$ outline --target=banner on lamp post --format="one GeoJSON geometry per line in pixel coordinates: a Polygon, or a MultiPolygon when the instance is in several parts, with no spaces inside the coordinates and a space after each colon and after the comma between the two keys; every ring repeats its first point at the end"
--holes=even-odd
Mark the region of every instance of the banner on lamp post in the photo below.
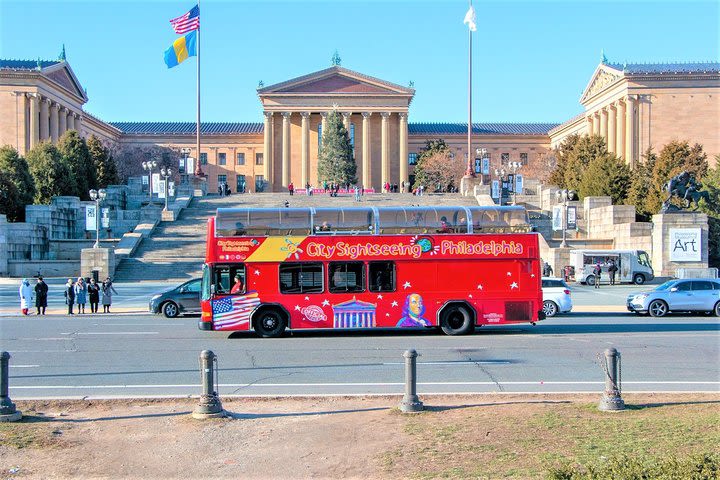
{"type": "Polygon", "coordinates": [[[85,209],[85,218],[86,222],[85,231],[92,231],[96,230],[97,224],[97,210],[95,205],[87,205],[85,209]]]}
{"type": "Polygon", "coordinates": [[[523,177],[520,173],[515,176],[515,192],[522,194],[524,182],[523,181],[523,177]]]}
{"type": "Polygon", "coordinates": [[[485,175],[489,175],[490,173],[490,158],[488,157],[483,157],[482,160],[482,174],[485,175]]]}
{"type": "Polygon", "coordinates": [[[567,206],[567,229],[572,230],[577,229],[577,206],[567,206]]]}
{"type": "Polygon", "coordinates": [[[102,228],[109,228],[109,216],[110,208],[101,208],[101,224],[102,228]]]}
{"type": "Polygon", "coordinates": [[[160,179],[160,174],[158,173],[153,173],[152,176],[152,192],[154,193],[159,192],[160,188],[160,184],[162,183],[160,179]]]}
{"type": "Polygon", "coordinates": [[[553,231],[563,231],[563,218],[562,220],[563,206],[561,205],[554,205],[552,213],[552,225],[553,231]]]}
{"type": "Polygon", "coordinates": [[[171,197],[175,197],[175,182],[170,180],[168,190],[168,195],[171,197]]]}
{"type": "Polygon", "coordinates": [[[500,184],[499,180],[492,180],[491,187],[491,197],[494,199],[499,199],[500,197],[500,184]]]}
{"type": "Polygon", "coordinates": [[[158,198],[163,199],[167,196],[166,195],[165,189],[166,183],[163,181],[158,183],[158,190],[154,190],[158,193],[158,198]]]}

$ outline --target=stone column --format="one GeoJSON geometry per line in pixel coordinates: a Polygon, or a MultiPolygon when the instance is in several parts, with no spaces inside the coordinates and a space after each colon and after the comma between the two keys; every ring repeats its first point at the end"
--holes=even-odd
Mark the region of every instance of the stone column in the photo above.
{"type": "Polygon", "coordinates": [[[58,132],[59,110],[59,105],[56,103],[52,103],[50,111],[50,136],[53,143],[57,143],[59,137],[58,132]]]}
{"type": "Polygon", "coordinates": [[[381,124],[381,183],[382,183],[381,187],[390,182],[389,173],[389,118],[391,114],[390,112],[384,112],[380,114],[382,119],[381,124]]]}
{"type": "Polygon", "coordinates": [[[612,153],[616,153],[616,111],[615,106],[616,105],[612,104],[607,107],[608,116],[607,135],[607,139],[608,151],[612,153]]]}
{"type": "Polygon", "coordinates": [[[309,161],[309,122],[310,112],[302,112],[301,115],[302,118],[301,123],[302,128],[301,143],[301,180],[303,188],[310,180],[309,161]]]}
{"type": "Polygon", "coordinates": [[[593,115],[593,135],[600,135],[600,123],[599,112],[594,112],[593,115]]]}
{"type": "Polygon", "coordinates": [[[42,98],[40,106],[40,140],[45,141],[50,139],[49,120],[49,107],[51,103],[51,100],[47,98],[42,98]]]}
{"type": "Polygon", "coordinates": [[[625,158],[625,144],[624,140],[625,128],[625,105],[623,101],[618,101],[616,105],[616,116],[617,114],[616,123],[616,154],[620,157],[625,158]]]}
{"type": "Polygon", "coordinates": [[[593,119],[593,115],[588,115],[586,118],[586,134],[588,135],[592,135],[594,131],[593,119]]]}
{"type": "MultiPolygon", "coordinates": [[[[327,123],[327,118],[328,112],[322,112],[320,113],[321,117],[321,131],[323,138],[324,136],[326,131],[327,123]]],[[[322,145],[322,139],[323,141],[322,137],[320,140],[320,144],[322,145]]]]}
{"type": "Polygon", "coordinates": [[[13,92],[16,98],[17,118],[18,127],[16,145],[18,151],[20,155],[25,155],[28,149],[29,139],[29,134],[27,126],[27,97],[25,92],[13,92]]]}
{"type": "Polygon", "coordinates": [[[362,180],[363,188],[372,188],[371,163],[371,152],[370,129],[369,119],[372,113],[370,112],[362,112],[363,121],[362,124],[363,125],[362,136],[362,180]]]}
{"type": "Polygon", "coordinates": [[[75,130],[75,115],[72,111],[68,111],[66,123],[67,123],[67,130],[75,130]]]}
{"type": "Polygon", "coordinates": [[[63,135],[67,129],[67,113],[68,111],[66,107],[61,107],[60,109],[59,116],[59,120],[58,135],[59,137],[63,135]]]}
{"type": "Polygon", "coordinates": [[[290,122],[291,112],[282,112],[283,119],[282,128],[282,170],[281,185],[286,188],[290,182],[290,122]]]}
{"type": "Polygon", "coordinates": [[[38,94],[28,94],[30,101],[30,148],[39,143],[40,139],[40,133],[39,120],[40,112],[39,103],[40,99],[38,94]]]}
{"type": "Polygon", "coordinates": [[[73,125],[74,129],[79,133],[77,134],[81,134],[82,118],[81,114],[75,113],[74,114],[74,120],[73,125]]]}
{"type": "Polygon", "coordinates": [[[400,178],[397,185],[399,185],[403,182],[407,183],[409,181],[408,168],[408,130],[407,113],[399,113],[399,162],[400,160],[399,169],[399,174],[400,178]]]}
{"type": "Polygon", "coordinates": [[[634,155],[635,147],[634,130],[635,112],[636,98],[629,95],[627,98],[626,107],[625,152],[625,159],[630,168],[635,168],[635,159],[634,155]]]}
{"type": "Polygon", "coordinates": [[[349,112],[343,112],[342,115],[343,120],[343,124],[348,133],[348,136],[350,133],[351,115],[353,115],[349,112]]]}
{"type": "Polygon", "coordinates": [[[600,135],[605,139],[607,145],[608,133],[608,112],[606,108],[602,108],[600,112],[600,135]]]}
{"type": "MultiPolygon", "coordinates": [[[[264,149],[263,154],[264,158],[263,167],[263,175],[271,188],[272,186],[272,164],[273,154],[272,150],[273,126],[273,112],[264,112],[264,149]]],[[[254,158],[249,160],[254,163],[254,158]]]]}

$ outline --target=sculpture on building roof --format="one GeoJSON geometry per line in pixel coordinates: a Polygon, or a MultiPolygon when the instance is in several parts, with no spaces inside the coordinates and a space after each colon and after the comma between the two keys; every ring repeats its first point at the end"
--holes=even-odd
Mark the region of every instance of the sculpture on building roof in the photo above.
{"type": "Polygon", "coordinates": [[[702,184],[695,179],[694,175],[687,171],[683,171],[670,179],[662,189],[667,192],[667,196],[659,213],[675,213],[683,211],[679,208],[671,203],[673,197],[683,200],[685,209],[688,209],[693,202],[695,205],[694,211],[698,209],[700,199],[704,199],[709,202],[709,195],[707,191],[701,191],[702,184]]]}
{"type": "Polygon", "coordinates": [[[62,61],[66,61],[66,57],[65,46],[63,43],[61,52],[58,58],[58,60],[62,61]]]}
{"type": "Polygon", "coordinates": [[[335,50],[334,54],[331,60],[332,65],[335,66],[340,66],[341,64],[341,59],[337,50],[335,50]]]}

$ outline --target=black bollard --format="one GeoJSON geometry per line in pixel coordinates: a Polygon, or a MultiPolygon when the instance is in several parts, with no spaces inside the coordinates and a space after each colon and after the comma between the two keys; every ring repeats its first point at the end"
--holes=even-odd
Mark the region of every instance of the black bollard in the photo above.
{"type": "Polygon", "coordinates": [[[605,375],[605,389],[598,408],[602,411],[621,411],[625,409],[624,401],[621,397],[620,362],[621,355],[615,348],[605,349],[603,368],[605,375]]]}
{"type": "Polygon", "coordinates": [[[217,358],[213,352],[208,350],[203,350],[200,355],[200,362],[202,385],[202,393],[200,398],[200,402],[193,411],[192,416],[197,419],[217,418],[224,417],[225,413],[218,395],[214,388],[215,385],[214,380],[214,369],[217,358]]]}
{"type": "Polygon", "coordinates": [[[405,392],[399,409],[404,413],[415,413],[423,410],[423,403],[416,394],[416,359],[418,355],[414,348],[403,353],[405,360],[405,392]]]}
{"type": "Polygon", "coordinates": [[[11,355],[5,351],[0,352],[0,422],[12,422],[20,420],[22,416],[21,412],[17,410],[15,405],[11,400],[9,396],[9,362],[11,355]]]}

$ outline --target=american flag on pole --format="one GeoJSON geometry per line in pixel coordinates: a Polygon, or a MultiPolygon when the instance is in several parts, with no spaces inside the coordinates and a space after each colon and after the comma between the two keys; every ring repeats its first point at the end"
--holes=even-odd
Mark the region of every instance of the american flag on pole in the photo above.
{"type": "Polygon", "coordinates": [[[216,330],[221,330],[244,324],[249,324],[250,314],[261,302],[256,291],[251,291],[244,295],[220,298],[211,302],[213,321],[216,330]]]}
{"type": "Polygon", "coordinates": [[[175,33],[182,35],[188,32],[199,29],[199,7],[197,4],[187,13],[170,21],[175,33]]]}

